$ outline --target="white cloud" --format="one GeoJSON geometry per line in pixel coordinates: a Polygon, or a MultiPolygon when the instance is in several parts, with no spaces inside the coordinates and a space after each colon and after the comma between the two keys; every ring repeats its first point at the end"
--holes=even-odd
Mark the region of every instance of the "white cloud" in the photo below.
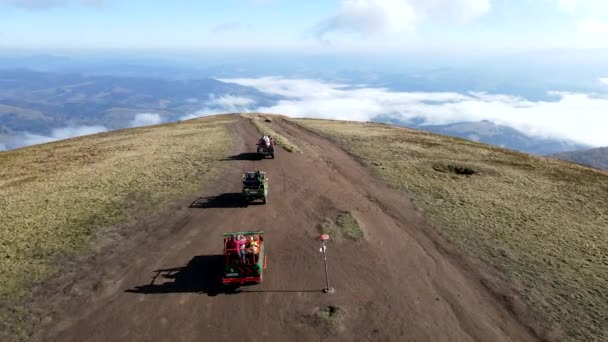
{"type": "Polygon", "coordinates": [[[69,126],[67,127],[52,129],[51,135],[47,136],[29,133],[25,133],[21,136],[17,137],[17,140],[14,145],[18,147],[28,146],[38,144],[67,139],[75,137],[105,132],[109,129],[103,126],[69,126]]]}
{"type": "Polygon", "coordinates": [[[249,98],[229,95],[225,95],[220,97],[215,97],[214,95],[210,95],[210,99],[205,103],[209,106],[218,106],[224,108],[233,108],[247,106],[254,104],[255,102],[254,100],[249,98]]]}
{"type": "Polygon", "coordinates": [[[256,101],[250,98],[228,95],[217,97],[213,94],[209,94],[209,100],[205,102],[205,106],[200,110],[193,113],[190,113],[180,117],[180,120],[186,120],[221,113],[248,112],[250,107],[254,105],[256,101]]]}
{"type": "Polygon", "coordinates": [[[560,10],[566,13],[574,14],[575,12],[580,11],[595,13],[606,13],[604,12],[608,7],[608,3],[604,0],[551,0],[555,2],[560,10]]]}
{"type": "Polygon", "coordinates": [[[601,21],[590,19],[588,20],[584,20],[579,22],[577,27],[579,33],[588,34],[601,34],[603,39],[606,39],[606,35],[608,35],[608,21],[601,21]]]}
{"type": "Polygon", "coordinates": [[[387,32],[391,33],[396,32],[400,32],[413,29],[414,25],[418,18],[414,10],[406,1],[394,0],[385,1],[367,0],[361,1],[345,0],[341,2],[340,9],[336,15],[327,19],[319,24],[317,30],[317,35],[322,37],[326,33],[334,31],[351,31],[364,34],[387,32]]]}
{"type": "Polygon", "coordinates": [[[247,0],[248,3],[255,5],[266,5],[274,3],[279,0],[247,0]]]}
{"type": "MultiPolygon", "coordinates": [[[[588,48],[604,48],[608,47],[608,39],[605,38],[608,36],[608,17],[604,20],[600,20],[589,18],[577,22],[575,34],[577,46],[588,48]]],[[[608,7],[604,12],[608,13],[608,7]]]]}
{"type": "Polygon", "coordinates": [[[130,127],[136,127],[154,125],[162,123],[162,118],[159,114],[153,113],[137,113],[134,118],[130,123],[130,127]]]}
{"type": "Polygon", "coordinates": [[[287,97],[326,96],[332,96],[338,94],[341,88],[345,88],[349,86],[345,84],[326,83],[319,80],[309,79],[287,79],[276,77],[263,77],[252,79],[241,78],[229,79],[218,79],[219,81],[231,83],[235,83],[246,86],[254,87],[266,93],[287,97]],[[317,93],[311,95],[310,91],[316,91],[317,93]]]}
{"type": "Polygon", "coordinates": [[[379,115],[387,115],[404,120],[422,118],[429,124],[442,124],[458,122],[487,120],[516,128],[529,135],[570,139],[598,146],[608,145],[608,137],[605,133],[605,127],[608,127],[608,98],[572,93],[551,93],[560,99],[554,102],[542,101],[535,102],[508,95],[494,95],[483,93],[467,93],[396,92],[380,88],[350,88],[340,84],[334,84],[311,80],[286,79],[267,77],[256,79],[230,79],[226,81],[254,87],[263,92],[286,97],[272,106],[255,108],[254,111],[279,113],[294,117],[326,118],[344,120],[368,121],[379,115]]]}
{"type": "Polygon", "coordinates": [[[239,32],[249,30],[251,30],[253,26],[250,24],[248,24],[240,22],[228,22],[220,24],[219,24],[211,28],[210,32],[216,34],[220,33],[233,32],[239,32]]]}
{"type": "Polygon", "coordinates": [[[338,31],[354,32],[364,35],[382,33],[398,33],[413,30],[419,22],[436,20],[458,22],[468,21],[479,17],[490,11],[490,0],[365,0],[341,0],[337,14],[320,22],[316,28],[316,33],[319,38],[331,32],[338,31]]]}
{"type": "Polygon", "coordinates": [[[0,144],[0,151],[4,151],[8,149],[7,148],[5,144],[1,143],[0,144]]]}
{"type": "Polygon", "coordinates": [[[20,8],[31,10],[41,10],[65,6],[71,2],[75,2],[82,5],[93,7],[101,7],[105,1],[103,0],[79,0],[75,1],[61,0],[0,0],[0,5],[7,5],[20,8]]]}
{"type": "Polygon", "coordinates": [[[197,111],[193,113],[190,113],[180,117],[179,120],[188,120],[206,116],[213,115],[221,113],[225,113],[228,111],[224,111],[220,109],[216,109],[204,108],[202,109],[197,111]]]}
{"type": "Polygon", "coordinates": [[[560,10],[567,13],[571,13],[575,11],[578,6],[578,0],[558,0],[554,2],[556,2],[560,10]]]}
{"type": "Polygon", "coordinates": [[[544,0],[556,4],[558,9],[570,16],[573,21],[571,23],[567,20],[563,23],[567,26],[574,25],[572,34],[573,41],[570,41],[570,47],[589,48],[604,48],[608,47],[608,39],[605,38],[608,34],[608,1],[604,0],[544,0]]]}
{"type": "Polygon", "coordinates": [[[605,84],[608,85],[608,77],[606,78],[600,78],[600,82],[605,84]]]}

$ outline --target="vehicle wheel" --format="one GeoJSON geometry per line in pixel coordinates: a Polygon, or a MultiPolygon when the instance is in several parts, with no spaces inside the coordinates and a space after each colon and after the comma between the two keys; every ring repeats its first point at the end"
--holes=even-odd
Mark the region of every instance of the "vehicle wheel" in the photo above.
{"type": "Polygon", "coordinates": [[[272,155],[271,153],[271,159],[274,159],[275,158],[273,153],[272,155]]]}
{"type": "Polygon", "coordinates": [[[263,200],[263,204],[267,204],[267,197],[264,197],[263,200]]]}
{"type": "Polygon", "coordinates": [[[239,286],[235,284],[228,284],[224,285],[224,293],[229,294],[234,294],[239,292],[239,286]]]}

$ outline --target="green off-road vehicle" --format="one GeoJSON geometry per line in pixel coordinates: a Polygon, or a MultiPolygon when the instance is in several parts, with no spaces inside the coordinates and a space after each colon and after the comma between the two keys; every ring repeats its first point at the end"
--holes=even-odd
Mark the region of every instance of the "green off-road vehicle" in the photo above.
{"type": "Polygon", "coordinates": [[[241,193],[246,204],[253,201],[261,199],[264,204],[266,204],[268,200],[268,180],[266,177],[266,172],[261,171],[257,171],[247,172],[243,175],[243,187],[241,193]]]}

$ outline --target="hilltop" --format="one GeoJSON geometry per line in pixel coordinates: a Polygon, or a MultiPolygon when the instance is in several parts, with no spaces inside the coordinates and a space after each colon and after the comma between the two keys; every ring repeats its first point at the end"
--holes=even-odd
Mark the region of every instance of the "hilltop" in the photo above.
{"type": "Polygon", "coordinates": [[[544,317],[550,338],[558,340],[605,340],[608,336],[607,323],[608,265],[608,173],[554,159],[534,156],[457,138],[452,138],[405,128],[367,123],[315,120],[295,120],[300,124],[331,139],[366,165],[378,176],[393,187],[413,194],[417,205],[441,232],[462,251],[493,266],[508,278],[512,284],[520,284],[518,292],[536,317],[544,317]]]}
{"type": "Polygon", "coordinates": [[[601,340],[606,338],[607,284],[608,173],[556,160],[532,156],[461,139],[380,124],[317,120],[295,120],[276,115],[222,115],[172,124],[111,132],[0,153],[0,206],[9,213],[0,223],[13,229],[0,231],[1,267],[9,282],[2,284],[2,331],[33,340],[181,340],[224,339],[250,334],[252,325],[263,339],[305,341],[322,338],[388,340],[471,340],[601,340]],[[222,232],[252,228],[266,230],[268,267],[263,284],[228,293],[216,282],[222,232]],[[269,173],[269,204],[243,207],[237,202],[241,173],[256,168],[269,173]],[[329,266],[334,295],[322,294],[323,276],[316,235],[330,231],[329,266]],[[274,160],[256,160],[252,154],[260,131],[273,134],[282,146],[274,160]]]}

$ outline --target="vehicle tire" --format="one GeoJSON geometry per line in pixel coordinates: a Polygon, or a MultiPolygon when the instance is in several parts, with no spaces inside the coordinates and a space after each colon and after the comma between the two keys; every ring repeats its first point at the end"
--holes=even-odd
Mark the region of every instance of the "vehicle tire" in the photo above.
{"type": "Polygon", "coordinates": [[[263,204],[267,204],[267,197],[264,197],[263,200],[263,204]]]}
{"type": "Polygon", "coordinates": [[[274,156],[274,154],[275,153],[271,154],[271,159],[272,159],[276,158],[274,156]]]}
{"type": "Polygon", "coordinates": [[[224,293],[229,294],[234,294],[239,292],[239,285],[233,284],[225,284],[223,288],[224,293]]]}

